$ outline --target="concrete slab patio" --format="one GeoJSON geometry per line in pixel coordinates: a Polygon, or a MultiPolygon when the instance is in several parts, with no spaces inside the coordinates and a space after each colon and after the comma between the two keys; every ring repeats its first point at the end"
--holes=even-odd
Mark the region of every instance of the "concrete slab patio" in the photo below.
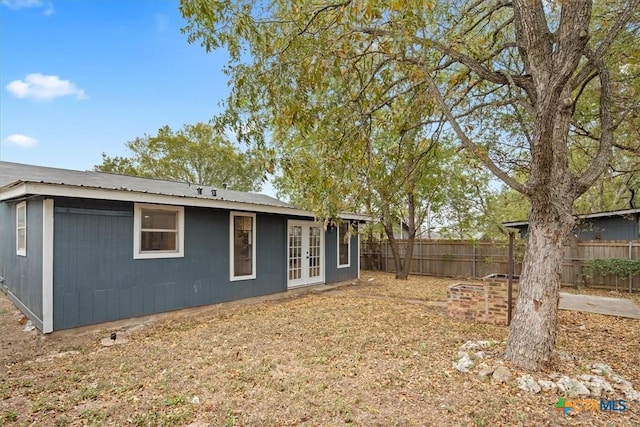
{"type": "Polygon", "coordinates": [[[640,319],[640,308],[630,299],[616,298],[586,295],[581,295],[565,293],[560,293],[559,309],[577,311],[608,315],[636,319],[640,319]]]}

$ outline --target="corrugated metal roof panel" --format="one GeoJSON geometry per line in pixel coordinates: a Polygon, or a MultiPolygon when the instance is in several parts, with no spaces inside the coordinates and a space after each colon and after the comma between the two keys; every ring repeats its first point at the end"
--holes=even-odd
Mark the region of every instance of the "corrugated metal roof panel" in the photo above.
{"type": "Polygon", "coordinates": [[[189,197],[209,199],[287,208],[295,208],[291,205],[267,195],[255,193],[251,193],[194,184],[160,180],[107,173],[92,171],[79,171],[6,162],[0,162],[0,188],[4,187],[16,182],[32,182],[111,190],[130,191],[178,197],[189,197]],[[203,188],[200,195],[197,188],[203,188]],[[214,188],[216,196],[211,195],[214,188]]]}

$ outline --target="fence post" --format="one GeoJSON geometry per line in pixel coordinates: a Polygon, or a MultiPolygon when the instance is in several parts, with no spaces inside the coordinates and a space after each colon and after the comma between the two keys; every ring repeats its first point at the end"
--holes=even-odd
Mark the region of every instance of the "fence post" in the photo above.
{"type": "Polygon", "coordinates": [[[420,276],[423,276],[423,238],[421,237],[419,241],[419,270],[420,276]]]}
{"type": "MultiPolygon", "coordinates": [[[[467,248],[471,245],[472,253],[471,268],[473,278],[480,277],[485,271],[488,263],[494,263],[489,259],[498,258],[502,267],[503,254],[507,249],[502,242],[452,241],[424,240],[420,239],[418,243],[419,261],[419,275],[442,276],[450,270],[454,272],[456,276],[465,274],[464,270],[467,266],[468,258],[459,255],[462,246],[467,248]],[[490,245],[494,252],[486,251],[484,245],[490,245]]],[[[638,258],[640,240],[619,242],[582,242],[572,239],[565,248],[567,272],[571,271],[571,263],[574,267],[573,277],[570,273],[563,277],[567,284],[573,280],[574,284],[580,284],[584,283],[581,275],[575,272],[580,272],[582,261],[593,257],[612,258],[622,258],[626,247],[630,261],[638,258]]],[[[360,248],[364,259],[370,258],[369,262],[365,262],[362,266],[366,268],[377,266],[379,271],[389,273],[394,267],[387,264],[393,261],[388,240],[381,239],[375,243],[376,251],[374,252],[372,242],[362,242],[360,248]]],[[[628,277],[628,291],[631,293],[640,291],[640,275],[628,277]]],[[[514,258],[514,263],[511,274],[521,274],[521,259],[514,258]]],[[[593,284],[597,288],[613,289],[613,282],[593,284]]],[[[518,248],[522,249],[523,242],[517,240],[513,250],[518,248]]],[[[493,273],[506,273],[501,269],[493,273]]],[[[620,290],[624,284],[619,281],[620,290]]]]}
{"type": "Polygon", "coordinates": [[[586,281],[582,273],[582,256],[580,252],[580,248],[578,244],[578,239],[573,236],[570,237],[569,246],[570,246],[569,255],[571,259],[571,264],[573,271],[572,280],[574,287],[578,288],[583,285],[587,286],[586,285],[586,281]]]}
{"type": "MultiPolygon", "coordinates": [[[[628,257],[630,261],[632,258],[632,241],[629,241],[628,244],[628,257]]],[[[632,275],[630,274],[628,279],[629,281],[628,287],[629,286],[628,292],[631,293],[632,291],[632,275]]]]}
{"type": "Polygon", "coordinates": [[[476,275],[476,243],[474,240],[472,243],[472,277],[474,278],[478,277],[476,275]]]}
{"type": "Polygon", "coordinates": [[[507,295],[507,326],[509,326],[511,322],[512,318],[512,289],[513,285],[514,263],[514,239],[515,235],[514,231],[509,233],[508,264],[508,272],[507,295]]]}
{"type": "Polygon", "coordinates": [[[385,272],[389,272],[388,267],[388,252],[389,248],[388,241],[385,241],[384,261],[385,267],[385,272]]]}

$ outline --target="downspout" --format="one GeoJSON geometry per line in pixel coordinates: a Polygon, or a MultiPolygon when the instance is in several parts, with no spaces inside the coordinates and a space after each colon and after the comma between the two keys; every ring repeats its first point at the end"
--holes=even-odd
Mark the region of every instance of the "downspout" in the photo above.
{"type": "MultiPolygon", "coordinates": [[[[633,246],[632,241],[629,241],[628,244],[628,257],[630,261],[632,258],[632,248],[633,246]]],[[[628,283],[628,292],[631,293],[632,291],[632,280],[633,282],[632,276],[633,275],[629,274],[628,283]]]]}

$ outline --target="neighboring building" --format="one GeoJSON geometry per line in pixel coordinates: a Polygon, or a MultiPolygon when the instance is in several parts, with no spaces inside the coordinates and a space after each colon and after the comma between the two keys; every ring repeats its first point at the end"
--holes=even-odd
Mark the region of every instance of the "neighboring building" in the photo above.
{"type": "MultiPolygon", "coordinates": [[[[574,230],[574,236],[579,240],[636,240],[640,238],[640,208],[630,209],[579,215],[578,214],[574,230]]],[[[528,221],[517,221],[513,222],[502,223],[505,227],[518,229],[520,236],[524,238],[528,230],[528,221]]]]}
{"type": "Polygon", "coordinates": [[[326,228],[314,221],[313,214],[268,196],[190,184],[95,172],[83,172],[4,162],[0,164],[0,288],[44,334],[58,330],[285,291],[289,288],[321,283],[331,283],[359,277],[359,235],[348,233],[349,224],[356,226],[369,218],[355,214],[342,214],[339,225],[326,228]]]}

